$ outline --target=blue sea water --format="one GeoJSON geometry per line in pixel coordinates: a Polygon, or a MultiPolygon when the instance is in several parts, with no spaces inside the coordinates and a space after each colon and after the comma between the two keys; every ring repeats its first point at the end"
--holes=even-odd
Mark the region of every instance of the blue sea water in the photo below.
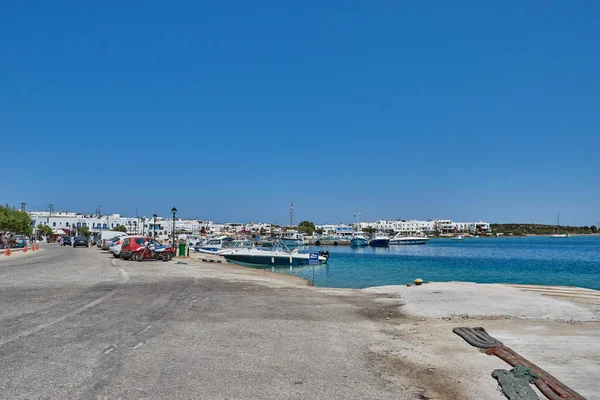
{"type": "MultiPolygon", "coordinates": [[[[343,288],[361,288],[385,285],[404,285],[419,277],[425,281],[464,281],[482,283],[509,283],[576,286],[600,290],[600,236],[579,236],[563,239],[544,237],[494,238],[469,238],[460,242],[447,239],[432,239],[426,245],[408,246],[391,246],[387,248],[357,248],[328,246],[301,248],[301,252],[329,250],[331,255],[328,264],[315,267],[315,286],[343,288]]],[[[274,271],[300,276],[312,281],[313,267],[304,266],[292,268],[275,268],[274,271]]]]}

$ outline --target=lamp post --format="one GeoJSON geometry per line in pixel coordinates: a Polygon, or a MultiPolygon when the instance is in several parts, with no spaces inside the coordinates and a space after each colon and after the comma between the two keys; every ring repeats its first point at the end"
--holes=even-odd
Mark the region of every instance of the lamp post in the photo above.
{"type": "Polygon", "coordinates": [[[153,217],[154,221],[153,230],[153,234],[155,240],[156,238],[156,224],[157,214],[154,214],[153,217]]]}
{"type": "Polygon", "coordinates": [[[172,241],[172,245],[175,246],[175,218],[177,210],[176,207],[173,207],[171,210],[171,211],[173,215],[173,222],[172,237],[173,237],[172,241]]]}

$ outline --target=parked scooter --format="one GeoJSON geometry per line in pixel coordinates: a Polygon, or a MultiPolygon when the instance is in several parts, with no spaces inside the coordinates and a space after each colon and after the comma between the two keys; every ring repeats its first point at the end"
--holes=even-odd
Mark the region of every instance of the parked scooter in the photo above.
{"type": "Polygon", "coordinates": [[[174,248],[171,246],[156,246],[155,244],[148,242],[143,246],[139,247],[136,251],[131,254],[130,259],[133,261],[142,261],[152,259],[160,260],[164,262],[169,261],[174,257],[174,248]]]}

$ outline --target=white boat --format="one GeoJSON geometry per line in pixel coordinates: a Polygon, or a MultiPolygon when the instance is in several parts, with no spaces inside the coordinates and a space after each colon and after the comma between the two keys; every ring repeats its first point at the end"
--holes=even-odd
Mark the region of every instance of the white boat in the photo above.
{"type": "Polygon", "coordinates": [[[369,244],[368,239],[365,233],[360,230],[359,217],[360,213],[357,207],[356,210],[356,214],[355,212],[356,222],[356,229],[357,229],[353,234],[350,241],[350,246],[355,247],[367,246],[369,244]]]}
{"type": "Polygon", "coordinates": [[[286,246],[296,247],[305,245],[304,234],[294,230],[288,230],[288,231],[282,233],[282,239],[286,246]]]}
{"type": "MultiPolygon", "coordinates": [[[[297,249],[289,250],[281,240],[275,242],[273,248],[258,248],[254,246],[250,247],[245,246],[233,247],[222,250],[218,253],[228,261],[235,264],[254,266],[288,266],[309,265],[310,253],[299,253],[297,249]]],[[[318,257],[318,263],[323,264],[327,262],[330,254],[326,251],[320,251],[318,257]]]]}
{"type": "Polygon", "coordinates": [[[369,242],[369,245],[375,247],[388,247],[389,245],[390,240],[388,236],[384,233],[380,232],[376,233],[375,233],[369,242]]]}
{"type": "Polygon", "coordinates": [[[420,236],[402,236],[401,234],[397,234],[394,238],[390,239],[389,244],[392,245],[419,245],[426,244],[429,240],[429,238],[420,236]]]}
{"type": "Polygon", "coordinates": [[[568,238],[571,236],[567,233],[561,234],[560,231],[560,213],[558,213],[557,218],[556,234],[551,234],[550,237],[555,238],[568,238]]]}
{"type": "Polygon", "coordinates": [[[462,235],[458,235],[452,238],[452,239],[456,241],[460,241],[464,240],[464,237],[462,235]]]}
{"type": "Polygon", "coordinates": [[[196,252],[204,253],[215,254],[219,251],[224,247],[228,240],[228,236],[221,236],[209,239],[206,244],[194,247],[193,247],[196,252]]]}

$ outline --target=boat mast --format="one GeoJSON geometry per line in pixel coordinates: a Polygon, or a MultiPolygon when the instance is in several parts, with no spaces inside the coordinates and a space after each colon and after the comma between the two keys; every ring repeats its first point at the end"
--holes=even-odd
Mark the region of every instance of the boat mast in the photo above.
{"type": "Polygon", "coordinates": [[[361,213],[359,211],[358,206],[356,209],[355,215],[356,219],[356,222],[357,230],[361,231],[360,230],[359,220],[359,216],[361,213]]]}
{"type": "Polygon", "coordinates": [[[557,234],[560,234],[560,212],[558,212],[557,215],[557,234]]]}
{"type": "Polygon", "coordinates": [[[289,226],[292,227],[293,225],[293,220],[294,204],[292,200],[289,213],[290,222],[289,220],[289,226]]]}

